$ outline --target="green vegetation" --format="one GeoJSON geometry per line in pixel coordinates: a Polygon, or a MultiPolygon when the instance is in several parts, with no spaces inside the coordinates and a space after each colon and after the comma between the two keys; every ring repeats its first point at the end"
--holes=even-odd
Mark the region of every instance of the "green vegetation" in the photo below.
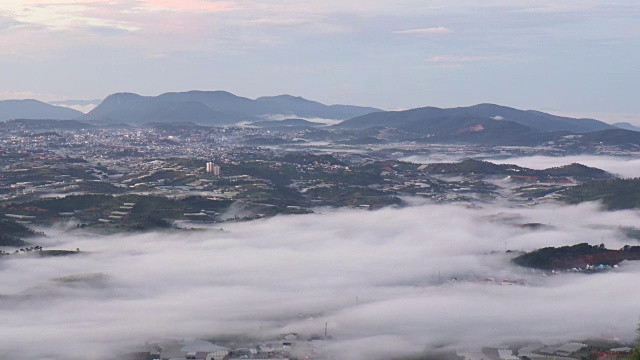
{"type": "Polygon", "coordinates": [[[616,210],[638,208],[640,207],[640,178],[634,179],[617,179],[602,181],[591,182],[567,189],[562,192],[563,199],[570,204],[576,204],[589,201],[600,201],[609,210],[616,210]]]}
{"type": "Polygon", "coordinates": [[[78,250],[74,251],[66,250],[44,250],[35,252],[32,253],[38,255],[36,256],[45,257],[53,257],[70,256],[82,254],[83,253],[78,250]]]}
{"type": "Polygon", "coordinates": [[[168,220],[186,219],[188,213],[201,213],[207,216],[197,217],[209,220],[214,219],[209,215],[226,210],[232,202],[225,200],[212,201],[202,197],[189,197],[181,199],[172,199],[160,196],[130,195],[115,196],[109,195],[79,195],[52,199],[41,199],[23,203],[13,203],[3,204],[0,210],[9,213],[21,215],[36,216],[35,221],[43,223],[51,223],[59,220],[65,216],[72,216],[82,222],[78,227],[85,228],[89,226],[95,226],[97,230],[106,228],[119,231],[138,231],[161,228],[170,228],[171,224],[168,220]],[[114,214],[120,217],[113,219],[113,223],[101,223],[98,219],[108,219],[114,214]],[[125,203],[132,203],[136,205],[123,207],[125,203]]]}
{"type": "Polygon", "coordinates": [[[455,175],[479,175],[524,176],[541,178],[540,181],[544,182],[545,178],[572,177],[580,181],[586,181],[602,179],[609,179],[614,176],[602,170],[575,163],[569,165],[541,170],[536,170],[509,164],[496,164],[489,162],[471,159],[467,159],[457,163],[436,163],[427,165],[426,171],[434,174],[455,175]]]}
{"type": "Polygon", "coordinates": [[[368,205],[374,208],[392,205],[399,205],[403,202],[399,198],[392,196],[382,191],[368,188],[367,187],[341,186],[320,187],[308,190],[306,195],[312,198],[320,201],[319,205],[326,205],[339,207],[346,206],[355,206],[368,205]]]}
{"type": "Polygon", "coordinates": [[[40,234],[14,221],[4,219],[0,219],[0,246],[19,247],[27,246],[29,244],[22,239],[36,236],[40,234]]]}
{"type": "Polygon", "coordinates": [[[560,270],[578,268],[584,268],[588,265],[597,266],[601,264],[607,266],[611,266],[616,265],[624,260],[640,260],[640,246],[626,246],[619,250],[614,250],[606,249],[603,244],[592,246],[586,243],[582,243],[574,246],[554,247],[548,247],[520,255],[513,259],[515,264],[525,267],[549,270],[560,269],[560,270]]]}
{"type": "Polygon", "coordinates": [[[286,164],[281,167],[276,167],[264,162],[254,162],[244,161],[236,165],[225,165],[224,172],[225,170],[225,176],[236,176],[247,175],[262,179],[268,180],[275,185],[280,186],[286,186],[292,183],[292,178],[298,177],[297,172],[291,165],[286,166],[286,164]]]}
{"type": "Polygon", "coordinates": [[[317,155],[306,153],[288,153],[281,157],[276,160],[281,161],[286,163],[303,165],[324,164],[332,165],[347,166],[347,164],[337,159],[333,156],[328,154],[317,155]]]}
{"type": "Polygon", "coordinates": [[[30,244],[21,239],[17,237],[7,235],[3,234],[0,234],[0,246],[15,247],[21,247],[29,245],[30,244]]]}
{"type": "Polygon", "coordinates": [[[515,189],[515,192],[519,194],[521,197],[530,198],[540,198],[551,194],[558,191],[565,189],[565,186],[540,184],[534,184],[536,185],[531,185],[520,187],[515,189]]]}

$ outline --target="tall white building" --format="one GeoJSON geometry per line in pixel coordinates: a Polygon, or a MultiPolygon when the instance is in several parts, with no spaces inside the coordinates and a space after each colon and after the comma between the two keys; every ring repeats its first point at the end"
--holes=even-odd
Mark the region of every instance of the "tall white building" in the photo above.
{"type": "Polygon", "coordinates": [[[220,166],[212,162],[207,162],[206,165],[206,173],[212,174],[215,176],[220,176],[221,171],[220,166]]]}

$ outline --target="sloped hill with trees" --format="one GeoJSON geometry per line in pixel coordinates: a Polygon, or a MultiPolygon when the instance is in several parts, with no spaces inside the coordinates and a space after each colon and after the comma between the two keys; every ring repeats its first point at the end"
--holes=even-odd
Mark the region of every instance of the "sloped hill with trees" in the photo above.
{"type": "Polygon", "coordinates": [[[603,244],[592,246],[586,243],[582,243],[574,246],[554,247],[549,247],[530,252],[520,255],[512,260],[516,264],[525,267],[549,270],[563,270],[576,268],[580,268],[584,269],[587,265],[594,266],[602,265],[613,266],[618,264],[625,260],[640,260],[640,246],[626,246],[619,250],[606,249],[603,244]]]}
{"type": "Polygon", "coordinates": [[[568,203],[575,204],[591,201],[600,201],[607,210],[620,210],[625,209],[640,208],[640,178],[634,179],[614,179],[603,181],[598,181],[590,182],[574,187],[567,189],[562,192],[562,199],[568,203]]]}

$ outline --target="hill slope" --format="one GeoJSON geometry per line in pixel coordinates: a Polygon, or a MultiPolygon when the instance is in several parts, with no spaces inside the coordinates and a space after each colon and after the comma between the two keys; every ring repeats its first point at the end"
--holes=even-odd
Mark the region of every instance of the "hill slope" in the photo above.
{"type": "Polygon", "coordinates": [[[569,203],[575,204],[590,201],[601,201],[606,208],[610,210],[614,210],[640,208],[640,179],[613,179],[613,180],[590,182],[565,190],[562,194],[564,200],[569,203]]]}
{"type": "Polygon", "coordinates": [[[64,107],[51,105],[37,100],[5,100],[0,102],[0,121],[4,121],[12,119],[41,119],[64,120],[74,119],[82,117],[84,114],[76,110],[64,107]]]}
{"type": "Polygon", "coordinates": [[[606,249],[604,245],[598,246],[592,246],[586,243],[583,243],[572,246],[567,246],[555,248],[551,247],[544,248],[531,252],[520,255],[512,260],[520,266],[547,270],[564,270],[578,268],[583,269],[588,266],[598,266],[601,264],[610,266],[614,266],[625,260],[640,260],[640,246],[634,246],[631,247],[627,246],[619,250],[614,250],[606,249]]]}
{"type": "Polygon", "coordinates": [[[512,176],[558,177],[573,177],[584,181],[599,180],[604,180],[614,178],[614,175],[600,169],[586,166],[581,164],[575,163],[563,166],[539,170],[526,168],[510,164],[496,164],[489,162],[472,159],[468,159],[455,163],[434,163],[425,165],[425,171],[435,174],[440,174],[457,176],[462,175],[489,175],[512,176]]]}
{"type": "Polygon", "coordinates": [[[366,114],[381,111],[380,109],[348,105],[332,105],[328,106],[318,102],[308,100],[301,97],[296,97],[289,95],[281,95],[270,97],[261,97],[255,100],[281,109],[286,109],[288,113],[294,114],[301,117],[308,117],[313,118],[315,117],[333,119],[347,119],[366,114]]]}

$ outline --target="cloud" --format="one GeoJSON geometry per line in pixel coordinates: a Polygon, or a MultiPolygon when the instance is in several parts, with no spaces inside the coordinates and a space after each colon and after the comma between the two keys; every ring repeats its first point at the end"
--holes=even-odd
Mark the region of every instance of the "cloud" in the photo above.
{"type": "Polygon", "coordinates": [[[425,204],[406,208],[371,211],[320,209],[318,214],[279,217],[246,223],[223,224],[225,231],[211,230],[180,233],[159,233],[124,236],[98,236],[47,229],[51,236],[36,241],[47,248],[82,249],[81,255],[55,258],[26,258],[18,256],[0,259],[3,275],[0,279],[1,352],[24,358],[46,357],[61,359],[90,353],[95,358],[158,338],[216,337],[236,333],[258,335],[261,324],[269,336],[292,331],[307,335],[323,333],[325,321],[334,340],[327,344],[328,350],[352,360],[388,358],[387,354],[406,354],[439,345],[490,344],[516,338],[538,339],[551,342],[600,335],[608,330],[625,339],[634,337],[637,307],[640,292],[629,286],[640,273],[638,263],[623,264],[619,271],[593,276],[572,275],[547,277],[511,265],[503,248],[529,250],[541,247],[603,241],[614,249],[630,242],[617,231],[619,226],[637,225],[639,215],[633,211],[601,212],[596,205],[469,209],[460,206],[425,204]],[[512,287],[470,282],[447,283],[450,277],[465,279],[525,279],[530,285],[512,287]],[[522,222],[551,223],[554,230],[533,232],[513,225],[522,222]],[[511,221],[491,221],[500,213],[512,214],[511,221]]]}
{"type": "Polygon", "coordinates": [[[405,30],[395,31],[392,33],[399,34],[414,34],[425,35],[448,34],[453,32],[453,31],[445,27],[435,27],[431,28],[425,28],[405,30]]]}
{"type": "Polygon", "coordinates": [[[17,26],[21,25],[22,23],[10,17],[8,17],[0,15],[0,30],[6,30],[11,28],[17,26]]]}
{"type": "Polygon", "coordinates": [[[197,0],[142,0],[144,10],[145,9],[169,11],[203,12],[224,12],[234,10],[238,8],[237,2],[229,1],[219,1],[197,0]]]}
{"type": "Polygon", "coordinates": [[[35,0],[28,2],[20,1],[10,4],[6,4],[0,5],[0,9],[11,15],[15,20],[26,24],[39,25],[46,27],[47,30],[59,30],[77,28],[88,26],[117,29],[127,31],[135,31],[140,29],[126,21],[119,19],[117,10],[121,3],[107,4],[99,1],[55,0],[47,1],[35,0]],[[112,11],[104,12],[98,10],[110,7],[114,7],[112,11]]]}
{"type": "Polygon", "coordinates": [[[436,56],[429,58],[429,62],[440,63],[459,63],[476,62],[490,60],[494,59],[497,57],[481,56],[436,56]]]}
{"type": "Polygon", "coordinates": [[[45,93],[41,93],[29,91],[0,91],[0,100],[12,100],[31,99],[35,99],[47,102],[52,101],[61,100],[61,96],[53,94],[45,93]]]}
{"type": "Polygon", "coordinates": [[[243,21],[243,24],[248,25],[255,26],[278,27],[296,27],[306,25],[310,23],[310,20],[292,18],[290,19],[263,18],[262,18],[258,19],[243,21]]]}

